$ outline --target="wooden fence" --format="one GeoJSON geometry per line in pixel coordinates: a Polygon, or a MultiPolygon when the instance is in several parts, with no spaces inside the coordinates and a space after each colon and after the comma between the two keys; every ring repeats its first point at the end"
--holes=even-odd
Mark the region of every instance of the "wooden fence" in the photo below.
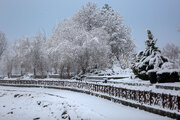
{"type": "Polygon", "coordinates": [[[3,85],[32,85],[51,86],[56,86],[68,88],[72,88],[95,92],[96,92],[108,95],[114,97],[123,99],[128,100],[134,101],[134,102],[151,106],[158,106],[165,109],[174,110],[180,112],[180,96],[176,96],[168,94],[160,93],[155,93],[150,91],[146,91],[132,90],[123,88],[115,87],[107,85],[103,85],[92,83],[79,82],[71,81],[43,81],[37,80],[39,81],[33,80],[0,80],[0,84],[3,85]]]}

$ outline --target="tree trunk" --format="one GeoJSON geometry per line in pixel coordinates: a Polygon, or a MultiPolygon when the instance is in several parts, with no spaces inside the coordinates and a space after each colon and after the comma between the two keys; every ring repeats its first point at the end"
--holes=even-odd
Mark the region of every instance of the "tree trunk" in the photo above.
{"type": "Polygon", "coordinates": [[[63,78],[63,75],[64,67],[63,65],[60,69],[60,78],[63,78]]]}
{"type": "Polygon", "coordinates": [[[70,76],[70,65],[68,65],[67,68],[67,77],[69,80],[70,76]]]}
{"type": "Polygon", "coordinates": [[[129,67],[128,58],[129,60],[128,53],[126,56],[126,60],[125,58],[127,65],[127,67],[129,67]]]}
{"type": "Polygon", "coordinates": [[[118,55],[116,57],[119,62],[120,60],[120,59],[118,55]]]}
{"type": "Polygon", "coordinates": [[[8,78],[10,78],[10,73],[8,71],[8,78]]]}
{"type": "Polygon", "coordinates": [[[78,75],[81,71],[80,67],[78,67],[76,71],[77,71],[76,74],[78,75]]]}
{"type": "Polygon", "coordinates": [[[54,68],[54,74],[57,74],[57,70],[55,65],[54,68]]]}
{"type": "Polygon", "coordinates": [[[21,76],[23,76],[23,73],[21,68],[21,76]]]}
{"type": "Polygon", "coordinates": [[[23,65],[21,65],[21,69],[20,67],[21,71],[20,75],[21,74],[22,77],[23,75],[23,69],[22,71],[23,65]]]}
{"type": "Polygon", "coordinates": [[[44,79],[44,76],[43,67],[41,67],[41,78],[44,79]]]}
{"type": "Polygon", "coordinates": [[[83,66],[82,71],[82,75],[86,73],[86,70],[83,66]]]}
{"type": "Polygon", "coordinates": [[[34,67],[34,78],[36,78],[36,69],[34,67]]]}

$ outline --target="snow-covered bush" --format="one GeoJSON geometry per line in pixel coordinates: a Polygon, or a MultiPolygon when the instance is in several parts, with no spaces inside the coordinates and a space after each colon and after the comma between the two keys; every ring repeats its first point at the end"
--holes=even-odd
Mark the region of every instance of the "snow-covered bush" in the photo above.
{"type": "Polygon", "coordinates": [[[175,69],[173,68],[174,64],[170,62],[166,62],[162,65],[161,69],[156,70],[156,69],[149,70],[148,73],[149,78],[151,83],[156,83],[156,82],[160,83],[173,82],[179,82],[180,80],[179,81],[180,77],[180,69],[175,69]]]}
{"type": "Polygon", "coordinates": [[[157,82],[161,83],[170,82],[179,82],[180,80],[179,81],[180,75],[180,69],[178,68],[174,68],[174,63],[172,62],[167,62],[163,64],[161,68],[161,69],[158,70],[156,74],[157,74],[157,82]]]}
{"type": "Polygon", "coordinates": [[[153,70],[156,71],[160,69],[164,63],[168,62],[168,59],[161,55],[161,51],[155,46],[157,40],[152,39],[154,38],[150,30],[147,30],[148,38],[149,39],[145,41],[146,47],[145,51],[141,51],[141,52],[137,54],[136,58],[136,62],[134,63],[132,67],[134,74],[138,76],[140,78],[144,80],[149,80],[148,72],[149,70],[153,70]]]}
{"type": "Polygon", "coordinates": [[[148,73],[147,72],[150,82],[151,83],[157,83],[158,82],[157,77],[157,70],[151,69],[153,70],[149,70],[148,73]]]}
{"type": "Polygon", "coordinates": [[[176,69],[163,69],[165,70],[161,70],[157,72],[157,80],[159,83],[174,82],[180,82],[179,78],[180,80],[180,78],[179,74],[180,70],[176,69]]]}

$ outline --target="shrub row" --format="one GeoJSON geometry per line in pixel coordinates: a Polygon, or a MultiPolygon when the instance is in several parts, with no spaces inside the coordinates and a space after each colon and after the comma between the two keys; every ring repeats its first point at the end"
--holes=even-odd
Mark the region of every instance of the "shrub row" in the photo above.
{"type": "Polygon", "coordinates": [[[180,82],[180,80],[179,71],[175,70],[171,71],[167,70],[164,70],[160,71],[156,72],[158,71],[150,71],[148,72],[148,76],[150,80],[151,83],[158,83],[156,82],[161,83],[176,82],[180,82]]]}

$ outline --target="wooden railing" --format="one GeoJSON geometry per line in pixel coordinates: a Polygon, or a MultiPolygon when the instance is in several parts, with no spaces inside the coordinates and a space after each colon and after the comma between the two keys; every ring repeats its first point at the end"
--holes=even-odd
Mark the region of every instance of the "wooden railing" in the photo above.
{"type": "Polygon", "coordinates": [[[158,106],[165,109],[174,110],[180,112],[180,96],[176,96],[168,94],[151,92],[152,91],[146,91],[134,90],[116,87],[108,85],[103,85],[92,83],[81,82],[71,81],[45,81],[37,80],[39,81],[33,80],[0,80],[0,84],[3,85],[34,85],[49,86],[53,86],[78,89],[94,92],[96,92],[100,93],[114,97],[119,98],[126,100],[130,100],[138,103],[147,105],[152,106],[158,106]]]}

